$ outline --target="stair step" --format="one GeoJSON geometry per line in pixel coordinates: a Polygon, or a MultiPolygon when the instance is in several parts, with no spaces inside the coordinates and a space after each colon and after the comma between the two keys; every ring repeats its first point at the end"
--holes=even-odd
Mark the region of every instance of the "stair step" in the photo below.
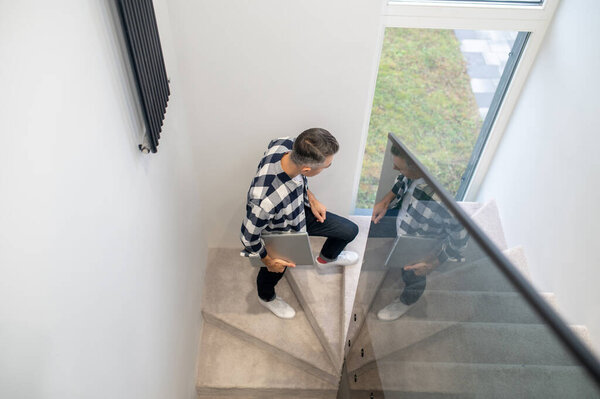
{"type": "Polygon", "coordinates": [[[479,202],[475,202],[459,201],[457,203],[462,210],[468,215],[471,216],[484,206],[485,205],[479,202]]]}
{"type": "MultiPolygon", "coordinates": [[[[297,267],[286,271],[286,277],[288,282],[302,306],[309,321],[321,343],[326,350],[330,360],[339,370],[342,365],[342,351],[343,279],[343,272],[337,266],[324,273],[320,273],[313,267],[297,267]]],[[[311,237],[311,244],[314,250],[320,249],[324,240],[317,240],[321,237],[311,237]]]]}
{"type": "MultiPolygon", "coordinates": [[[[482,259],[468,264],[446,264],[431,273],[427,278],[427,286],[424,296],[436,290],[444,293],[437,295],[451,295],[450,292],[456,292],[459,297],[468,302],[469,296],[487,293],[511,293],[516,296],[515,289],[488,259],[482,259]],[[461,295],[463,291],[471,294],[461,295]]],[[[402,281],[400,268],[387,269],[380,265],[366,263],[364,264],[354,309],[358,322],[350,324],[350,339],[354,338],[360,327],[366,310],[377,311],[391,302],[393,298],[400,294],[404,284],[402,281]]],[[[457,305],[453,311],[448,310],[452,303],[448,303],[438,309],[437,314],[445,320],[451,317],[443,317],[443,312],[458,312],[462,315],[469,314],[469,308],[460,309],[457,305]]],[[[385,241],[374,241],[383,239],[373,239],[368,244],[369,248],[374,249],[374,254],[369,259],[374,259],[376,254],[381,256],[377,261],[381,261],[382,254],[378,254],[376,244],[381,243],[380,248],[385,241]]],[[[520,255],[519,251],[507,251],[506,254],[511,261],[514,254],[520,255]]],[[[416,312],[421,305],[417,304],[412,312],[416,312]]],[[[453,320],[466,320],[461,317],[453,320]]]]}
{"type": "MultiPolygon", "coordinates": [[[[427,278],[427,290],[458,291],[480,291],[511,292],[516,291],[514,287],[489,258],[485,257],[469,263],[456,263],[448,262],[438,268],[430,273],[427,278]]],[[[522,275],[529,276],[528,267],[522,246],[503,251],[503,253],[522,275]]],[[[403,284],[401,276],[401,270],[398,266],[390,269],[389,273],[385,276],[385,280],[381,285],[380,290],[385,290],[394,289],[400,291],[403,284]]]]}
{"type": "Polygon", "coordinates": [[[420,392],[461,395],[459,397],[491,397],[500,399],[527,398],[587,398],[598,397],[599,393],[587,375],[580,367],[568,366],[473,364],[413,362],[380,361],[376,368],[357,377],[357,382],[350,378],[351,389],[366,392],[385,392],[385,398],[393,397],[387,393],[411,392],[415,393],[420,392]]]}
{"type": "Polygon", "coordinates": [[[505,255],[521,274],[524,277],[531,283],[531,278],[528,264],[527,259],[525,254],[525,250],[523,246],[517,246],[503,251],[504,256],[505,255]]]}
{"type": "Polygon", "coordinates": [[[377,359],[405,361],[507,364],[574,365],[573,361],[547,327],[540,324],[529,324],[442,322],[407,320],[392,322],[384,322],[369,319],[369,334],[364,341],[371,341],[364,345],[358,342],[348,360],[348,369],[356,371],[357,367],[365,367],[377,359]],[[364,358],[359,348],[363,348],[364,358]]]}
{"type": "MultiPolygon", "coordinates": [[[[514,291],[513,287],[506,279],[491,263],[475,242],[471,238],[464,252],[465,261],[459,264],[448,262],[442,266],[428,278],[428,287],[432,290],[502,291],[514,291]]],[[[359,281],[356,284],[356,276],[353,276],[353,284],[357,286],[355,301],[350,317],[361,319],[370,308],[377,291],[382,288],[383,278],[401,281],[399,277],[401,272],[399,268],[391,268],[389,277],[385,277],[388,271],[383,265],[393,245],[394,238],[370,238],[367,242],[365,251],[364,260],[359,281]]],[[[466,211],[472,213],[475,221],[482,224],[482,228],[500,248],[506,248],[506,243],[500,222],[497,207],[493,200],[484,205],[473,203],[460,204],[466,211]]],[[[527,265],[522,248],[515,248],[505,253],[523,272],[527,274],[527,265]]],[[[355,338],[362,323],[350,323],[346,342],[355,338]]]]}
{"type": "MultiPolygon", "coordinates": [[[[344,268],[344,307],[343,330],[343,335],[342,344],[344,345],[346,341],[350,323],[353,318],[353,309],[359,280],[363,264],[365,260],[365,254],[371,220],[370,216],[365,216],[353,215],[348,217],[359,226],[359,233],[355,240],[348,245],[348,249],[356,251],[359,255],[359,263],[344,268]]],[[[343,345],[342,350],[345,349],[343,345]]]]}
{"type": "MultiPolygon", "coordinates": [[[[512,292],[516,290],[515,288],[493,262],[488,258],[482,258],[476,261],[466,264],[448,264],[432,272],[427,278],[427,289],[432,290],[457,291],[483,291],[506,292],[512,292]]],[[[503,251],[508,258],[512,263],[514,252],[503,251]]],[[[387,278],[398,281],[398,276],[390,274],[387,278]]],[[[399,274],[400,270],[394,270],[392,273],[399,274]]]]}
{"type": "Polygon", "coordinates": [[[535,324],[486,323],[426,321],[401,318],[395,321],[380,321],[371,313],[360,334],[352,345],[352,349],[347,358],[347,369],[353,371],[369,366],[373,361],[395,356],[413,357],[406,360],[459,361],[474,363],[516,363],[539,364],[571,364],[572,360],[564,351],[546,326],[535,324]],[[421,342],[428,342],[430,347],[434,347],[439,351],[430,354],[426,345],[421,342]],[[422,348],[422,353],[413,353],[412,347],[422,348]]]}
{"type": "MultiPolygon", "coordinates": [[[[388,272],[388,268],[384,266],[385,261],[393,246],[395,238],[368,238],[364,252],[364,258],[356,287],[354,302],[352,308],[346,341],[355,339],[366,314],[369,310],[372,302],[380,288],[380,286],[388,272]],[[354,322],[354,314],[356,318],[359,322],[354,322]]],[[[356,275],[352,277],[356,280],[356,275]]],[[[347,345],[345,347],[347,351],[347,345]]]]}
{"type": "MultiPolygon", "coordinates": [[[[338,370],[341,370],[343,359],[343,344],[349,321],[351,308],[346,310],[346,306],[351,307],[356,287],[346,287],[346,276],[359,275],[371,217],[365,216],[354,216],[349,218],[359,225],[359,235],[345,248],[359,253],[359,261],[354,265],[343,267],[335,267],[321,272],[313,267],[299,266],[287,271],[286,277],[291,287],[302,306],[308,319],[317,335],[326,349],[329,357],[338,370]],[[347,289],[353,290],[348,293],[347,289]],[[350,298],[345,298],[347,294],[350,298]]],[[[317,256],[326,238],[322,237],[310,237],[312,249],[317,256]]]]}
{"type": "Polygon", "coordinates": [[[197,395],[198,399],[202,398],[235,399],[287,399],[291,398],[312,399],[336,399],[337,395],[337,391],[319,391],[309,390],[287,389],[232,389],[227,388],[223,389],[200,389],[197,395]]]}
{"type": "Polygon", "coordinates": [[[353,399],[463,399],[472,397],[459,394],[445,393],[416,392],[396,391],[388,391],[384,392],[377,390],[350,390],[350,398],[353,399]]]}
{"type": "Polygon", "coordinates": [[[243,395],[254,398],[256,394],[264,395],[266,391],[272,396],[261,397],[285,397],[286,391],[302,392],[313,395],[297,397],[334,398],[337,388],[337,384],[328,383],[293,366],[281,360],[276,356],[210,324],[204,323],[201,341],[201,350],[198,367],[197,391],[200,397],[221,397],[221,394],[237,397],[243,395]]]}
{"type": "Polygon", "coordinates": [[[500,250],[504,250],[508,248],[501,221],[498,208],[495,200],[490,200],[474,213],[471,215],[472,219],[478,226],[500,250]]]}
{"type": "Polygon", "coordinates": [[[462,399],[474,397],[475,396],[467,396],[463,394],[443,393],[421,392],[391,391],[384,392],[377,390],[350,390],[350,398],[355,399],[462,399]]]}
{"type": "Polygon", "coordinates": [[[296,311],[296,316],[290,320],[279,319],[258,303],[255,283],[258,270],[250,266],[246,259],[239,256],[239,251],[234,249],[215,249],[210,251],[205,281],[203,314],[206,321],[216,325],[245,340],[273,353],[282,359],[320,378],[333,383],[338,382],[339,372],[331,362],[285,278],[279,281],[276,289],[279,296],[288,302],[296,311]]]}
{"type": "MultiPolygon", "coordinates": [[[[515,292],[491,292],[469,291],[431,291],[427,290],[419,300],[402,318],[418,320],[453,321],[499,323],[540,324],[540,319],[521,295],[515,292]]],[[[398,290],[382,290],[373,305],[373,313],[387,305],[398,295],[398,290]]],[[[551,293],[542,293],[542,297],[549,302],[554,302],[555,296],[551,293]]]]}

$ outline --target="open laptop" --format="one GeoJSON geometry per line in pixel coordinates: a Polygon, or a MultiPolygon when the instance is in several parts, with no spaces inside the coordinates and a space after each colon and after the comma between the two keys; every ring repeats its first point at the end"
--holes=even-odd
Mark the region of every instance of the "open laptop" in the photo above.
{"type": "MultiPolygon", "coordinates": [[[[285,232],[281,233],[264,233],[261,235],[268,253],[272,257],[286,260],[297,265],[314,265],[314,259],[308,233],[304,232],[296,233],[285,232]]],[[[260,267],[264,266],[258,255],[250,255],[249,258],[252,266],[260,267]]]]}

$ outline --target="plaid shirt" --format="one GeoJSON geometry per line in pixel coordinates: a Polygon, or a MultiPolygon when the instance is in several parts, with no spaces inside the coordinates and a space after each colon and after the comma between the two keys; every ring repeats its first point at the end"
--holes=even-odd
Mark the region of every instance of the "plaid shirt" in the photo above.
{"type": "Polygon", "coordinates": [[[398,235],[419,236],[442,239],[443,241],[438,258],[442,264],[446,260],[458,261],[462,260],[462,251],[466,248],[469,237],[465,229],[448,211],[432,188],[424,182],[417,182],[410,197],[406,196],[412,181],[400,173],[391,191],[397,196],[388,207],[391,209],[400,208],[405,200],[409,202],[406,213],[398,216],[403,218],[398,224],[398,235]]]}
{"type": "Polygon", "coordinates": [[[268,254],[260,235],[264,231],[270,232],[277,231],[287,231],[302,232],[306,231],[306,225],[304,207],[308,206],[307,185],[306,176],[300,175],[303,183],[299,183],[288,176],[283,170],[280,162],[284,154],[292,150],[294,138],[279,138],[271,141],[258,166],[256,175],[253,179],[247,195],[246,215],[242,223],[240,239],[248,253],[259,254],[262,259],[268,254]]]}

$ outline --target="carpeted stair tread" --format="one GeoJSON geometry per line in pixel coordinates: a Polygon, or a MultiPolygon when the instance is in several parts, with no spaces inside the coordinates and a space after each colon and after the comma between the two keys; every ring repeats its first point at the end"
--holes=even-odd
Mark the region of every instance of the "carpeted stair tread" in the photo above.
{"type": "Polygon", "coordinates": [[[574,365],[574,361],[563,348],[547,327],[537,324],[475,323],[457,323],[434,334],[430,334],[431,328],[425,324],[433,323],[437,324],[442,322],[421,322],[425,325],[418,326],[418,321],[409,325],[416,331],[423,331],[423,335],[427,337],[408,347],[404,346],[402,342],[392,342],[398,339],[392,336],[384,337],[380,334],[375,335],[371,334],[372,345],[364,350],[364,356],[359,359],[365,364],[376,359],[404,361],[455,363],[523,364],[554,365],[574,365]],[[403,347],[397,351],[393,351],[393,347],[403,347]]]}
{"type": "Polygon", "coordinates": [[[462,397],[490,397],[502,399],[523,398],[589,398],[598,397],[598,392],[581,367],[569,366],[526,365],[516,364],[511,365],[410,362],[379,361],[377,367],[357,376],[357,382],[350,378],[351,390],[394,392],[421,392],[449,394],[456,394],[462,397]]]}
{"type": "Polygon", "coordinates": [[[521,274],[524,277],[531,283],[531,278],[528,265],[527,259],[525,254],[525,250],[523,246],[516,246],[503,251],[504,256],[505,255],[521,274]]]}
{"type": "MultiPolygon", "coordinates": [[[[448,321],[462,321],[500,323],[541,324],[540,319],[521,295],[516,292],[463,291],[426,290],[422,297],[408,311],[402,318],[406,319],[448,321]]],[[[380,295],[374,303],[373,310],[375,312],[387,305],[397,296],[399,290],[380,291],[380,295]]],[[[541,296],[548,302],[554,301],[554,293],[545,293],[541,296]]]]}
{"type": "Polygon", "coordinates": [[[351,343],[351,347],[347,355],[347,369],[351,371],[355,371],[376,359],[380,359],[391,354],[415,344],[459,323],[457,322],[429,322],[406,319],[401,318],[397,320],[384,322],[377,319],[373,313],[369,313],[366,320],[361,329],[359,334],[351,343]]]}
{"type": "Polygon", "coordinates": [[[360,274],[356,287],[352,309],[350,313],[350,317],[346,340],[353,340],[360,330],[364,317],[369,310],[372,302],[380,288],[385,277],[388,272],[388,268],[384,266],[385,261],[394,243],[395,238],[369,238],[364,251],[364,257],[360,274]]]}
{"type": "Polygon", "coordinates": [[[289,320],[277,318],[268,310],[259,304],[255,284],[258,269],[251,267],[246,259],[239,256],[239,252],[234,249],[217,249],[211,251],[205,279],[204,302],[203,312],[205,320],[228,330],[237,336],[271,351],[306,371],[315,374],[321,374],[330,381],[336,381],[339,373],[333,366],[285,278],[278,283],[276,290],[278,295],[288,302],[296,311],[296,316],[289,320]]]}
{"type": "Polygon", "coordinates": [[[487,236],[500,250],[504,250],[508,248],[501,221],[498,208],[494,199],[487,202],[479,209],[471,215],[472,219],[487,236]]]}
{"type": "Polygon", "coordinates": [[[348,249],[356,251],[359,255],[360,261],[356,264],[344,268],[344,303],[343,334],[342,346],[345,344],[350,322],[353,317],[353,308],[362,267],[365,258],[365,254],[371,217],[367,216],[352,215],[349,218],[359,226],[359,233],[355,240],[349,244],[348,249]]]}
{"type": "MultiPolygon", "coordinates": [[[[482,258],[478,260],[467,264],[455,264],[457,265],[446,264],[447,267],[441,268],[430,273],[427,278],[427,289],[434,290],[480,291],[512,292],[517,290],[492,261],[488,258],[482,258]]],[[[398,279],[391,275],[387,277],[396,280],[398,279]]],[[[510,254],[505,252],[506,253],[511,261],[510,254]]],[[[398,274],[399,270],[394,273],[398,274]]]]}
{"type": "Polygon", "coordinates": [[[457,202],[457,205],[469,216],[471,216],[476,212],[483,207],[484,204],[483,204],[479,202],[475,202],[461,201],[462,202],[457,202]]]}
{"type": "Polygon", "coordinates": [[[462,394],[447,393],[417,392],[395,391],[388,390],[385,392],[377,390],[350,390],[350,398],[363,399],[361,398],[370,399],[468,399],[476,397],[462,394]]]}
{"type": "MultiPolygon", "coordinates": [[[[446,264],[435,270],[427,277],[427,287],[424,295],[427,296],[430,291],[443,291],[447,296],[452,292],[468,292],[475,296],[472,292],[489,293],[511,293],[516,296],[514,287],[509,282],[488,259],[481,259],[468,264],[446,264]]],[[[357,296],[365,301],[372,300],[372,304],[355,304],[355,309],[361,310],[368,309],[375,313],[390,302],[401,293],[404,284],[402,281],[400,268],[390,268],[389,271],[376,271],[371,273],[378,279],[371,278],[369,271],[363,272],[365,282],[360,282],[361,286],[369,287],[370,291],[357,296]]],[[[468,318],[469,309],[463,309],[459,314],[465,315],[457,320],[464,320],[468,318]]],[[[360,323],[350,323],[355,331],[360,328],[360,323]]],[[[458,297],[468,302],[468,294],[458,297]]],[[[515,252],[506,252],[510,260],[515,252]]],[[[445,309],[452,304],[446,304],[445,309]]],[[[416,309],[420,306],[417,302],[416,309]]],[[[349,337],[355,337],[355,333],[349,337]]]]}
{"type": "Polygon", "coordinates": [[[221,329],[206,323],[203,328],[201,343],[202,351],[199,358],[197,387],[198,391],[206,393],[211,390],[234,389],[291,389],[333,391],[337,388],[336,384],[328,383],[293,366],[281,360],[270,352],[261,349],[221,329]]]}
{"type": "MultiPolygon", "coordinates": [[[[354,349],[349,355],[347,361],[347,368],[353,371],[370,368],[374,361],[393,359],[409,361],[450,362],[467,363],[507,363],[561,365],[572,365],[574,361],[557,340],[548,328],[540,324],[493,323],[422,321],[401,318],[392,322],[385,322],[369,318],[365,329],[353,345],[354,349]]],[[[574,333],[580,336],[587,334],[583,326],[572,326],[574,333]]]]}
{"type": "MultiPolygon", "coordinates": [[[[343,298],[343,275],[339,267],[334,267],[326,273],[321,274],[313,267],[298,267],[286,271],[286,277],[288,282],[302,306],[307,317],[322,345],[326,350],[329,358],[336,369],[341,369],[342,357],[341,349],[342,333],[343,298]]],[[[321,247],[321,240],[316,246],[317,241],[311,237],[311,241],[315,250],[321,247]]]]}
{"type": "MultiPolygon", "coordinates": [[[[341,370],[343,359],[343,342],[346,332],[345,317],[349,318],[350,311],[345,311],[346,298],[344,296],[346,292],[345,276],[348,269],[354,268],[355,274],[359,274],[367,236],[369,218],[357,216],[349,218],[359,225],[359,235],[345,249],[355,251],[359,254],[359,261],[354,265],[343,267],[334,267],[323,270],[319,270],[314,267],[307,267],[301,266],[288,270],[286,277],[293,291],[304,309],[305,313],[315,332],[321,341],[336,369],[341,370]]],[[[319,252],[325,241],[325,237],[309,237],[316,256],[319,252]]]]}
{"type": "Polygon", "coordinates": [[[198,391],[197,398],[224,399],[287,399],[291,398],[310,399],[336,399],[337,395],[337,391],[302,390],[294,389],[248,389],[250,388],[237,389],[231,388],[217,389],[201,389],[198,391]]]}

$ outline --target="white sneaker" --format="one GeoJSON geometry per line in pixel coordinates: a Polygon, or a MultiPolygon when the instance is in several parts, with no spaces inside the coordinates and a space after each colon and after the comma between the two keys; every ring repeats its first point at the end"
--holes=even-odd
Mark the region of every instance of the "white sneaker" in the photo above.
{"type": "Polygon", "coordinates": [[[315,263],[318,268],[327,268],[333,266],[347,266],[352,265],[358,262],[359,258],[358,253],[351,251],[342,251],[335,260],[325,263],[320,263],[316,258],[315,263]]]}
{"type": "Polygon", "coordinates": [[[378,320],[390,321],[395,320],[399,318],[407,312],[413,305],[407,305],[401,302],[399,297],[397,297],[389,304],[380,310],[377,314],[378,320]]]}
{"type": "Polygon", "coordinates": [[[277,296],[274,300],[268,302],[263,300],[259,297],[259,303],[268,309],[274,314],[278,317],[284,319],[290,319],[294,317],[296,312],[293,308],[282,299],[277,296]]]}

